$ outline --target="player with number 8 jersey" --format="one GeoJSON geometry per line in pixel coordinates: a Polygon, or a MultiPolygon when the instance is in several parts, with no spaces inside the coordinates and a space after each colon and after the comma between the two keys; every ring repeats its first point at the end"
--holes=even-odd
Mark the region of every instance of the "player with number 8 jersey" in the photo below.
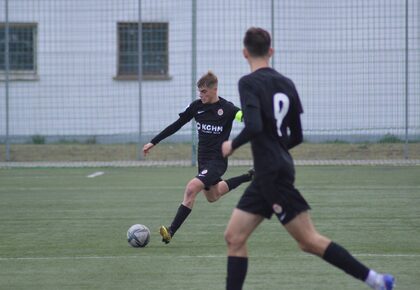
{"type": "Polygon", "coordinates": [[[291,80],[269,67],[265,67],[255,71],[241,78],[239,82],[239,90],[241,105],[243,110],[245,123],[248,130],[244,130],[233,140],[232,145],[233,150],[250,140],[250,136],[255,127],[264,127],[264,134],[260,134],[257,138],[252,138],[251,145],[254,158],[254,166],[257,174],[279,170],[286,171],[294,176],[293,161],[288,150],[302,142],[302,132],[300,119],[300,115],[303,111],[299,96],[294,84],[291,80]],[[287,128],[290,128],[290,133],[287,132],[287,128]]]}
{"type": "Polygon", "coordinates": [[[265,217],[269,219],[274,214],[303,251],[316,255],[352,276],[363,281],[374,290],[392,290],[396,281],[391,274],[382,274],[368,268],[354,257],[344,248],[327,237],[320,234],[316,229],[308,212],[310,207],[302,195],[294,186],[295,171],[292,157],[289,150],[302,142],[303,138],[300,117],[303,110],[297,91],[292,81],[269,67],[269,60],[274,51],[271,47],[271,35],[262,28],[250,27],[245,34],[243,54],[250,66],[252,72],[239,79],[239,91],[245,126],[239,135],[233,141],[225,141],[222,145],[222,154],[226,157],[230,155],[240,146],[250,141],[254,161],[255,177],[245,191],[233,212],[226,228],[225,235],[228,250],[226,290],[241,290],[245,280],[248,264],[248,253],[247,240],[265,217]]]}

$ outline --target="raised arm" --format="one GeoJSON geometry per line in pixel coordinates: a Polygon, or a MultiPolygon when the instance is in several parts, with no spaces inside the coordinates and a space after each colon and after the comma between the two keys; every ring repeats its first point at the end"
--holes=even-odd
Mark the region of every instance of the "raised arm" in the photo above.
{"type": "Polygon", "coordinates": [[[143,153],[145,157],[154,146],[164,139],[170,136],[179,130],[184,125],[192,119],[192,117],[191,117],[186,114],[180,114],[180,117],[174,122],[168,126],[151,140],[149,143],[145,144],[143,148],[143,153]]]}

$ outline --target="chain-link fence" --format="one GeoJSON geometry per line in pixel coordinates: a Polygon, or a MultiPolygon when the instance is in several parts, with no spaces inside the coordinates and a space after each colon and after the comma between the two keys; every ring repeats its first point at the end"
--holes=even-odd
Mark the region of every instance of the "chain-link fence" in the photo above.
{"type": "MultiPolygon", "coordinates": [[[[250,70],[241,53],[243,34],[249,26],[260,26],[272,32],[275,53],[272,64],[275,68],[295,81],[305,109],[303,120],[305,143],[293,152],[298,159],[420,159],[420,2],[415,0],[398,1],[384,0],[366,1],[260,0],[205,1],[201,0],[72,0],[0,0],[0,161],[105,161],[142,159],[141,150],[144,143],[176,119],[181,111],[197,97],[196,80],[210,69],[219,76],[219,92],[221,96],[239,105],[237,80],[250,70]]],[[[152,161],[184,160],[188,165],[195,157],[196,133],[192,122],[154,149],[150,157],[152,161]]],[[[233,159],[250,160],[249,150],[245,147],[233,159]]],[[[235,124],[232,135],[237,134],[243,125],[235,124]]]]}

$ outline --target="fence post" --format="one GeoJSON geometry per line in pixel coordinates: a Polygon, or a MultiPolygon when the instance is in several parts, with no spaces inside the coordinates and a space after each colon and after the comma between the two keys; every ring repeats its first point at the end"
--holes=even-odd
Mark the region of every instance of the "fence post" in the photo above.
{"type": "Polygon", "coordinates": [[[405,137],[404,154],[404,158],[407,159],[409,158],[409,154],[408,141],[409,135],[408,137],[409,119],[409,65],[409,36],[408,32],[409,26],[408,28],[409,23],[408,21],[409,15],[408,4],[409,0],[406,0],[405,3],[405,137]]]}
{"type": "MultiPolygon", "coordinates": [[[[275,1],[273,0],[271,0],[271,36],[272,48],[275,48],[275,1]]],[[[275,67],[275,54],[273,54],[271,58],[271,65],[274,69],[275,67]]]]}
{"type": "MultiPolygon", "coordinates": [[[[191,69],[191,100],[194,101],[196,97],[196,89],[195,85],[197,76],[197,56],[196,35],[196,31],[197,27],[196,23],[197,17],[197,5],[196,0],[192,0],[192,38],[191,69]]],[[[194,120],[192,123],[191,140],[192,138],[191,157],[191,165],[194,166],[196,165],[196,148],[197,140],[196,125],[194,120]]]]}
{"type": "Polygon", "coordinates": [[[143,53],[142,45],[143,41],[142,36],[142,11],[141,7],[142,1],[138,0],[138,91],[139,97],[138,102],[139,102],[138,106],[139,120],[138,118],[139,125],[138,123],[139,128],[138,145],[137,156],[137,160],[143,160],[142,147],[143,140],[142,135],[142,80],[142,76],[143,72],[142,63],[143,63],[142,58],[142,51],[143,53]]]}
{"type": "Polygon", "coordinates": [[[6,134],[6,138],[5,142],[6,146],[6,161],[10,161],[10,150],[9,129],[9,75],[10,71],[9,52],[9,44],[10,36],[9,38],[10,29],[8,15],[8,0],[6,0],[5,3],[5,102],[6,134]]]}

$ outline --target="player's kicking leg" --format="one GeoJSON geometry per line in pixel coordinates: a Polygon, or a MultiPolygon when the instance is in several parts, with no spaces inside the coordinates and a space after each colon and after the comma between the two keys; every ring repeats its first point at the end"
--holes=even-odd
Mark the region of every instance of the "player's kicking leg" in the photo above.
{"type": "Polygon", "coordinates": [[[161,226],[159,231],[161,236],[162,236],[162,242],[163,242],[167,244],[169,243],[172,238],[172,234],[170,233],[170,229],[165,226],[161,226]]]}
{"type": "Polygon", "coordinates": [[[184,199],[177,212],[170,226],[168,227],[162,225],[159,230],[159,232],[162,237],[162,242],[168,245],[175,233],[186,219],[191,212],[196,197],[199,192],[203,190],[206,197],[209,202],[217,201],[221,196],[245,182],[250,181],[253,177],[255,172],[254,169],[250,169],[246,173],[236,177],[231,178],[225,181],[222,181],[206,190],[205,182],[211,184],[211,178],[221,178],[217,176],[208,176],[209,181],[205,175],[202,181],[196,177],[192,179],[187,185],[184,194],[184,199]]]}
{"type": "Polygon", "coordinates": [[[183,201],[179,207],[170,227],[162,226],[160,227],[159,232],[162,237],[162,242],[168,244],[176,232],[181,226],[182,224],[187,218],[191,212],[197,195],[200,191],[204,189],[204,185],[202,181],[196,178],[192,178],[187,185],[184,193],[184,197],[183,201]]]}

